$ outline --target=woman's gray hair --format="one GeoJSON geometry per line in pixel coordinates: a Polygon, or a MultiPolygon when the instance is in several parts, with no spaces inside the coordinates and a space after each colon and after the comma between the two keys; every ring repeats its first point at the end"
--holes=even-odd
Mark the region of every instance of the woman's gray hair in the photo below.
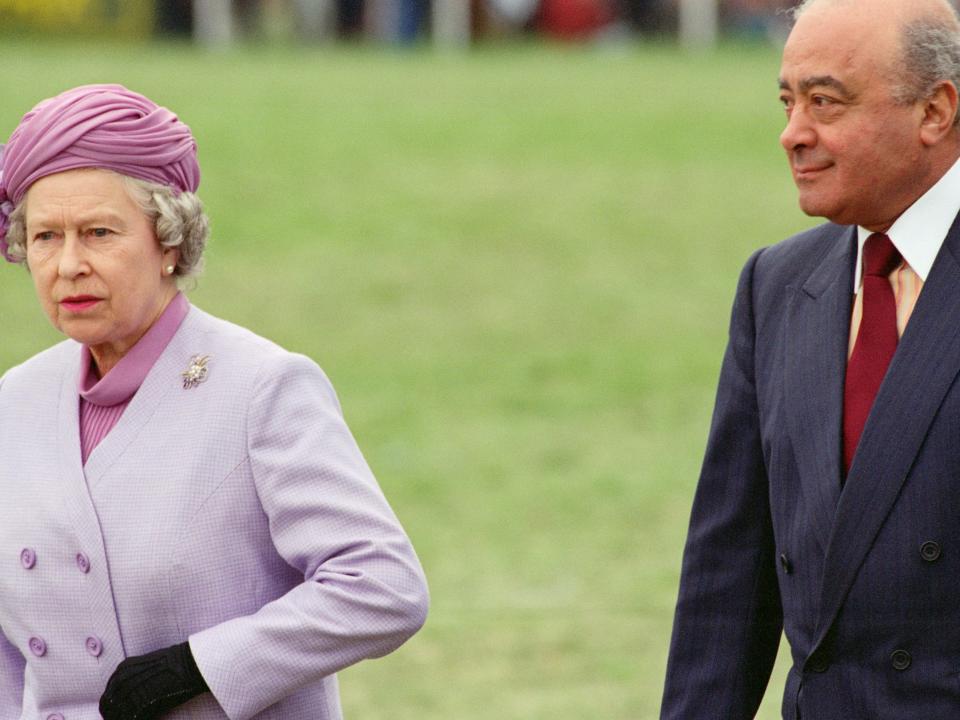
{"type": "MultiPolygon", "coordinates": [[[[137,204],[154,225],[157,238],[161,246],[179,249],[179,257],[174,275],[179,278],[195,277],[200,274],[203,266],[203,254],[209,234],[209,221],[198,196],[191,192],[176,193],[167,186],[124,175],[120,175],[131,199],[137,204]]],[[[9,257],[23,265],[26,259],[26,198],[10,214],[6,237],[9,257]]]]}
{"type": "Polygon", "coordinates": [[[178,248],[179,258],[174,275],[178,277],[195,277],[201,273],[203,265],[203,254],[209,234],[209,221],[198,195],[187,191],[176,194],[170,187],[123,175],[123,180],[132,198],[153,222],[158,240],[163,247],[178,248]]]}

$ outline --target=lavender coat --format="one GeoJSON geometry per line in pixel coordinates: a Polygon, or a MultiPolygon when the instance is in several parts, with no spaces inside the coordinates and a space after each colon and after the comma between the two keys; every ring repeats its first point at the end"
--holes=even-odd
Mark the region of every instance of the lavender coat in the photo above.
{"type": "Polygon", "coordinates": [[[173,720],[324,720],[341,718],[335,672],[360,660],[390,653],[421,627],[427,611],[427,588],[417,557],[344,423],[335,394],[319,367],[305,357],[292,354],[243,329],[193,308],[112,431],[81,466],[76,383],[80,345],[67,340],[8,372],[0,380],[0,640],[0,720],[98,720],[97,702],[109,676],[122,659],[188,640],[211,691],[167,716],[173,720]],[[180,376],[197,354],[210,354],[208,379],[185,390],[180,376]]]}

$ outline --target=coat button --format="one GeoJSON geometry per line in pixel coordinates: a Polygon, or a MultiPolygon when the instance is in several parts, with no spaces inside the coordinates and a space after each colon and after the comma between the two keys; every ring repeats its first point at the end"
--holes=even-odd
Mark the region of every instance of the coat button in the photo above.
{"type": "Polygon", "coordinates": [[[928,562],[934,562],[940,558],[942,552],[940,544],[934,541],[926,541],[921,545],[920,550],[921,557],[928,562]]]}
{"type": "Polygon", "coordinates": [[[28,570],[32,569],[36,563],[36,552],[31,548],[23,548],[20,554],[21,565],[28,570]]]}
{"type": "Polygon", "coordinates": [[[98,657],[102,654],[103,648],[102,643],[98,638],[90,636],[86,639],[85,644],[87,652],[94,657],[98,657]]]}
{"type": "Polygon", "coordinates": [[[30,650],[35,657],[41,657],[45,655],[47,650],[47,647],[43,639],[38,637],[31,637],[28,642],[30,650]]]}
{"type": "Polygon", "coordinates": [[[90,562],[87,556],[83,553],[77,553],[76,558],[76,564],[78,568],[81,572],[85,574],[89,573],[90,569],[90,562]]]}
{"type": "Polygon", "coordinates": [[[906,650],[898,649],[891,654],[891,662],[892,666],[895,670],[902,671],[906,670],[912,664],[912,657],[906,650]]]}
{"type": "Polygon", "coordinates": [[[793,565],[785,553],[781,553],[779,557],[779,561],[782,569],[785,574],[791,574],[793,570],[793,565]]]}

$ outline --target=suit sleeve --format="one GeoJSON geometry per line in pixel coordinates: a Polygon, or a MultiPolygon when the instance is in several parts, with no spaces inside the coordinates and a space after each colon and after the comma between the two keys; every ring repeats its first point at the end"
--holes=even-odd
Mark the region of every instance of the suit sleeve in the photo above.
{"type": "Polygon", "coordinates": [[[733,307],[728,344],[723,362],[707,448],[695,496],[684,554],[660,720],[748,720],[754,717],[767,685],[781,635],[782,615],[777,579],[767,480],[763,459],[755,378],[756,324],[753,287],[756,265],[762,251],[758,251],[747,263],[741,275],[733,307]]]}
{"type": "Polygon", "coordinates": [[[201,673],[230,720],[245,720],[298,689],[365,658],[381,656],[394,650],[424,624],[429,599],[424,575],[412,547],[372,475],[342,417],[333,389],[319,368],[303,356],[287,355],[269,362],[255,391],[248,416],[249,458],[258,496],[269,521],[271,538],[278,553],[303,575],[305,581],[255,614],[231,620],[190,636],[191,648],[201,673]]]}

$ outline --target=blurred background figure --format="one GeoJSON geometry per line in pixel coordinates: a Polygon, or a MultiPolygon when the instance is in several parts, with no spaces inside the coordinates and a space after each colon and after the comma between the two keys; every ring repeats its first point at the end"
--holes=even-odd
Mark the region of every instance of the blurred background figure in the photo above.
{"type": "Polygon", "coordinates": [[[415,43],[425,32],[430,10],[430,0],[366,0],[366,18],[371,36],[377,40],[393,44],[409,45],[415,43]]]}
{"type": "Polygon", "coordinates": [[[191,0],[156,0],[156,30],[159,35],[189,35],[192,31],[192,21],[191,0]]]}
{"type": "Polygon", "coordinates": [[[749,39],[764,39],[784,41],[789,30],[789,17],[786,12],[794,3],[787,0],[726,0],[726,24],[731,34],[745,37],[749,39]]]}
{"type": "Polygon", "coordinates": [[[664,30],[664,19],[669,15],[668,8],[673,4],[668,0],[617,0],[616,5],[616,11],[618,15],[629,27],[632,31],[638,34],[657,33],[664,30]]]}
{"type": "Polygon", "coordinates": [[[295,26],[300,37],[307,41],[327,40],[337,29],[337,3],[333,0],[292,0],[295,14],[295,26]]]}
{"type": "Polygon", "coordinates": [[[608,0],[541,0],[539,19],[539,26],[548,37],[553,37],[563,40],[573,40],[589,38],[614,21],[615,17],[613,3],[608,0]]]}
{"type": "Polygon", "coordinates": [[[487,0],[485,5],[491,20],[502,23],[510,27],[523,27],[530,23],[540,6],[540,0],[487,0]]]}
{"type": "Polygon", "coordinates": [[[725,34],[753,40],[782,41],[787,27],[786,11],[795,3],[790,0],[133,0],[123,3],[68,3],[63,0],[38,0],[28,5],[18,0],[0,0],[0,32],[81,28],[92,21],[125,37],[147,37],[154,34],[193,37],[199,44],[217,46],[240,40],[297,40],[310,43],[326,43],[348,40],[403,46],[432,43],[445,45],[495,41],[518,35],[563,42],[580,42],[613,38],[624,39],[683,38],[693,32],[705,33],[710,44],[725,34]],[[687,27],[691,18],[704,26],[699,29],[687,27]]]}

